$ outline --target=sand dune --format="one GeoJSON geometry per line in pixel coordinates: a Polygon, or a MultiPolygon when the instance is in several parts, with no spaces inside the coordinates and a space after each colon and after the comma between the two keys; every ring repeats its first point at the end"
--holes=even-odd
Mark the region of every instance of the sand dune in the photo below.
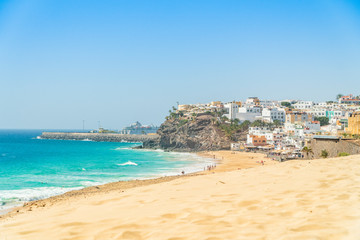
{"type": "Polygon", "coordinates": [[[46,206],[32,207],[29,212],[29,206],[20,209],[20,213],[0,219],[0,239],[14,240],[19,239],[127,239],[166,239],[170,240],[193,239],[205,239],[209,240],[222,239],[360,239],[360,155],[334,159],[306,160],[291,161],[279,164],[267,164],[259,167],[239,170],[194,176],[187,176],[133,188],[121,188],[64,198],[46,206]]]}

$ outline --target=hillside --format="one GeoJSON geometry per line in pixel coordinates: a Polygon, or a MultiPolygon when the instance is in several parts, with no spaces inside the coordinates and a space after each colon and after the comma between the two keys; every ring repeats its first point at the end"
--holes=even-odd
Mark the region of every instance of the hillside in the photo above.
{"type": "Polygon", "coordinates": [[[235,140],[244,140],[245,136],[243,132],[235,130],[230,134],[226,127],[232,125],[223,123],[221,119],[209,114],[205,114],[191,118],[177,117],[169,117],[160,127],[157,133],[160,137],[158,141],[150,141],[144,142],[144,148],[159,148],[171,151],[198,151],[215,150],[230,149],[230,143],[235,140]]]}

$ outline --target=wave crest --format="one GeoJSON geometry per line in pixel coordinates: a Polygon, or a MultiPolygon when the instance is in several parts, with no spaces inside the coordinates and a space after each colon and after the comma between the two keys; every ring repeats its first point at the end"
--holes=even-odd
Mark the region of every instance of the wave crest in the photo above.
{"type": "Polygon", "coordinates": [[[119,164],[117,164],[115,165],[121,166],[125,166],[129,165],[136,166],[139,164],[129,161],[127,161],[127,162],[119,164]]]}

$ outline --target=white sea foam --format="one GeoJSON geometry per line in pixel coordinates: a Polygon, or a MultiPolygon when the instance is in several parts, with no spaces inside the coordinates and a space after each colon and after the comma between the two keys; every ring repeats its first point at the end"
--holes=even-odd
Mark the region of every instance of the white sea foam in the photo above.
{"type": "Polygon", "coordinates": [[[115,164],[117,165],[120,166],[124,166],[131,165],[136,166],[139,164],[129,161],[127,161],[127,162],[119,164],[115,164]]]}
{"type": "Polygon", "coordinates": [[[141,149],[133,149],[135,150],[145,152],[166,152],[164,150],[160,149],[143,149],[139,148],[141,149]]]}
{"type": "Polygon", "coordinates": [[[15,190],[0,190],[0,210],[9,208],[21,205],[24,202],[38,200],[62,194],[69,191],[81,189],[81,187],[73,188],[50,187],[42,187],[40,188],[25,189],[15,190]]]}
{"type": "Polygon", "coordinates": [[[92,140],[87,138],[82,140],[80,141],[94,141],[92,140]]]}
{"type": "Polygon", "coordinates": [[[115,148],[115,150],[134,150],[130,147],[117,147],[119,148],[115,148]]]}
{"type": "Polygon", "coordinates": [[[85,187],[89,187],[93,186],[102,185],[108,183],[109,181],[100,182],[92,181],[82,181],[79,183],[85,187]]]}
{"type": "MultiPolygon", "coordinates": [[[[113,178],[107,179],[103,182],[98,181],[80,181],[80,183],[83,187],[104,184],[104,183],[122,180],[143,179],[156,178],[156,177],[176,175],[181,175],[183,170],[186,174],[204,170],[207,166],[215,164],[217,161],[213,159],[201,157],[193,153],[179,152],[165,152],[162,150],[147,150],[139,149],[138,151],[150,151],[159,153],[153,155],[163,156],[166,161],[179,161],[179,163],[172,167],[167,168],[167,167],[160,168],[156,171],[151,173],[147,172],[125,177],[114,176],[113,178]],[[189,163],[185,162],[189,161],[189,163]]],[[[18,190],[0,190],[0,210],[6,209],[21,205],[25,202],[35,200],[46,198],[57,195],[59,195],[72,190],[81,189],[82,187],[72,188],[50,187],[42,187],[40,188],[18,190]]],[[[129,161],[117,164],[119,166],[137,166],[138,164],[134,162],[129,161]]],[[[128,146],[125,148],[116,148],[116,150],[133,149],[128,146]]],[[[78,169],[84,171],[86,168],[80,168],[78,169]]]]}

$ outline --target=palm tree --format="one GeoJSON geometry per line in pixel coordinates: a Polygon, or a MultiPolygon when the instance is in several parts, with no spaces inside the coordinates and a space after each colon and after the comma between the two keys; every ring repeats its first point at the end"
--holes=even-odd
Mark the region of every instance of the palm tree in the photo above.
{"type": "Polygon", "coordinates": [[[306,155],[308,159],[310,154],[313,155],[314,154],[312,148],[310,147],[305,146],[302,150],[302,153],[303,151],[306,155]]]}

